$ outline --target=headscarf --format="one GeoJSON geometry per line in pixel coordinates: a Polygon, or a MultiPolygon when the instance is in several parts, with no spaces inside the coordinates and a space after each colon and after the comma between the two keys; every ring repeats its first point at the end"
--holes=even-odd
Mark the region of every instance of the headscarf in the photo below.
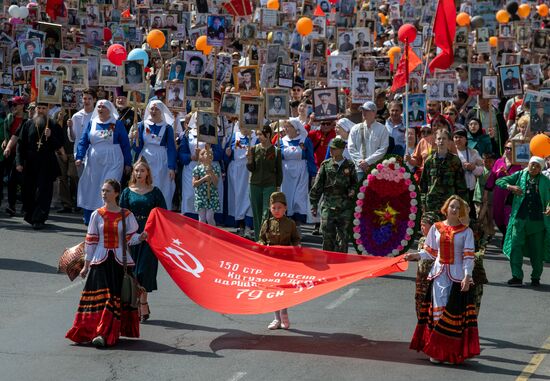
{"type": "Polygon", "coordinates": [[[532,156],[529,161],[529,164],[534,163],[536,163],[540,165],[541,169],[545,169],[545,161],[543,158],[536,156],[532,156]]]}
{"type": "Polygon", "coordinates": [[[162,115],[162,119],[163,123],[168,125],[173,126],[174,121],[175,119],[173,115],[162,101],[158,100],[151,100],[148,104],[145,110],[144,117],[144,122],[148,124],[156,124],[151,120],[150,110],[153,105],[160,109],[162,115]]]}
{"type": "Polygon", "coordinates": [[[347,118],[340,118],[336,123],[336,125],[343,129],[347,132],[349,133],[351,129],[355,124],[354,122],[347,118]]]}
{"type": "Polygon", "coordinates": [[[290,117],[289,122],[296,130],[299,136],[304,138],[308,136],[308,132],[298,118],[291,118],[290,117]]]}
{"type": "Polygon", "coordinates": [[[103,99],[102,100],[98,100],[95,107],[91,117],[91,122],[102,123],[116,123],[119,117],[119,115],[115,107],[110,101],[103,99]],[[109,109],[110,113],[110,118],[106,121],[102,122],[99,118],[98,107],[100,105],[102,105],[109,109]]]}
{"type": "Polygon", "coordinates": [[[473,118],[469,119],[468,124],[468,126],[471,121],[475,121],[479,124],[479,128],[478,130],[475,134],[470,131],[469,126],[468,128],[468,132],[474,137],[480,136],[484,134],[483,127],[481,120],[478,118],[473,118]]]}

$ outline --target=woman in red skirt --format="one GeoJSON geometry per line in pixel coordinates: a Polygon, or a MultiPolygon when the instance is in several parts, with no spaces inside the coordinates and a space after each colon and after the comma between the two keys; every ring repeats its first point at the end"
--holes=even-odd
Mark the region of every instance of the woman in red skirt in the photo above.
{"type": "MultiPolygon", "coordinates": [[[[134,246],[147,238],[146,232],[137,235],[138,224],[133,214],[129,211],[118,206],[118,199],[121,191],[119,183],[115,180],[106,180],[102,187],[102,195],[104,206],[94,211],[91,217],[85,242],[85,264],[80,274],[84,278],[88,277],[80,301],[77,313],[72,327],[65,336],[76,343],[91,343],[98,347],[111,346],[116,344],[120,336],[133,337],[139,337],[139,317],[138,310],[126,304],[121,304],[121,291],[124,272],[123,267],[123,242],[134,246]],[[126,225],[126,237],[123,236],[123,217],[126,225]]],[[[126,259],[128,266],[135,266],[128,252],[126,259]]]]}
{"type": "Polygon", "coordinates": [[[431,227],[422,250],[418,253],[405,255],[405,260],[431,259],[435,261],[428,276],[430,286],[420,307],[418,322],[409,348],[425,352],[433,363],[444,363],[459,364],[480,353],[474,289],[470,287],[473,283],[472,278],[474,263],[474,232],[467,226],[468,214],[468,204],[457,195],[448,198],[441,210],[446,217],[445,221],[436,223],[431,227]]]}

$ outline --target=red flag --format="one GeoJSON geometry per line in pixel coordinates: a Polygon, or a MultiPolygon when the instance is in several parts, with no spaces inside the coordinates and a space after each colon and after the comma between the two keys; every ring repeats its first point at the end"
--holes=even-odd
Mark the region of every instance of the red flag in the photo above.
{"type": "Polygon", "coordinates": [[[432,73],[437,68],[445,70],[449,68],[454,61],[453,50],[453,43],[455,38],[456,28],[456,8],[453,0],[439,0],[434,23],[433,32],[435,45],[442,50],[430,63],[429,68],[432,73]]]}
{"type": "Polygon", "coordinates": [[[203,307],[220,313],[237,314],[257,314],[270,312],[305,302],[365,278],[376,277],[406,270],[408,265],[401,257],[380,257],[351,255],[298,247],[263,246],[238,236],[167,210],[155,208],[150,215],[145,228],[149,236],[148,243],[163,266],[182,291],[195,302],[203,307]]]}
{"type": "Polygon", "coordinates": [[[250,0],[232,0],[223,4],[224,8],[233,16],[244,16],[252,14],[252,6],[250,0]]]}
{"type": "Polygon", "coordinates": [[[317,5],[316,9],[315,10],[313,15],[316,16],[322,17],[326,15],[325,13],[320,6],[321,5],[317,5]]]}
{"type": "Polygon", "coordinates": [[[55,21],[58,16],[64,16],[65,14],[65,8],[64,1],[62,0],[47,0],[46,7],[46,12],[52,21],[55,21]]]}
{"type": "Polygon", "coordinates": [[[408,53],[408,58],[406,53],[402,55],[398,65],[396,73],[394,76],[393,83],[391,89],[392,92],[394,92],[407,84],[408,80],[409,73],[415,70],[417,66],[421,64],[420,58],[416,55],[411,47],[407,43],[408,53]],[[408,60],[408,65],[406,64],[408,60]]]}

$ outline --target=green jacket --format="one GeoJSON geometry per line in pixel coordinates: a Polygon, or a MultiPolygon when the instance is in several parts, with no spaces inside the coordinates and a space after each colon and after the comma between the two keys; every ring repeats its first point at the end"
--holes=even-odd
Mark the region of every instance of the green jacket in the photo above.
{"type": "Polygon", "coordinates": [[[357,182],[357,176],[354,163],[346,158],[339,167],[332,157],[322,162],[309,195],[311,207],[317,209],[322,195],[324,195],[323,208],[329,208],[335,210],[354,210],[355,197],[350,194],[355,190],[357,182]]]}
{"type": "MultiPolygon", "coordinates": [[[[496,185],[504,189],[509,185],[518,185],[523,191],[522,195],[513,195],[512,210],[509,221],[509,226],[516,224],[520,220],[516,220],[516,216],[525,196],[526,185],[529,175],[527,169],[524,169],[513,174],[499,179],[496,181],[496,185]]],[[[538,177],[539,191],[544,212],[550,201],[550,179],[541,174],[538,177]]],[[[545,261],[550,261],[550,216],[544,216],[545,230],[545,237],[544,241],[545,245],[544,251],[545,261]]],[[[514,237],[510,234],[507,234],[505,240],[503,248],[503,253],[509,258],[514,237]]]]}

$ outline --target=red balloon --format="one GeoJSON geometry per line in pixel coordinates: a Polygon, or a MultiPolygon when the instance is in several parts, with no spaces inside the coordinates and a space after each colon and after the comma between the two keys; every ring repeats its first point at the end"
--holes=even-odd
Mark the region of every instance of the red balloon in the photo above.
{"type": "Polygon", "coordinates": [[[112,63],[117,66],[121,66],[124,60],[126,60],[127,56],[128,55],[126,50],[122,45],[118,44],[113,44],[108,48],[107,53],[107,57],[111,63],[112,63]]]}
{"type": "Polygon", "coordinates": [[[410,24],[404,24],[399,28],[398,33],[398,38],[401,42],[406,43],[406,42],[411,43],[416,39],[417,31],[414,25],[410,24]]]}
{"type": "Polygon", "coordinates": [[[112,33],[110,29],[106,27],[105,26],[103,33],[104,37],[104,41],[107,42],[111,40],[112,38],[112,33]]]}

